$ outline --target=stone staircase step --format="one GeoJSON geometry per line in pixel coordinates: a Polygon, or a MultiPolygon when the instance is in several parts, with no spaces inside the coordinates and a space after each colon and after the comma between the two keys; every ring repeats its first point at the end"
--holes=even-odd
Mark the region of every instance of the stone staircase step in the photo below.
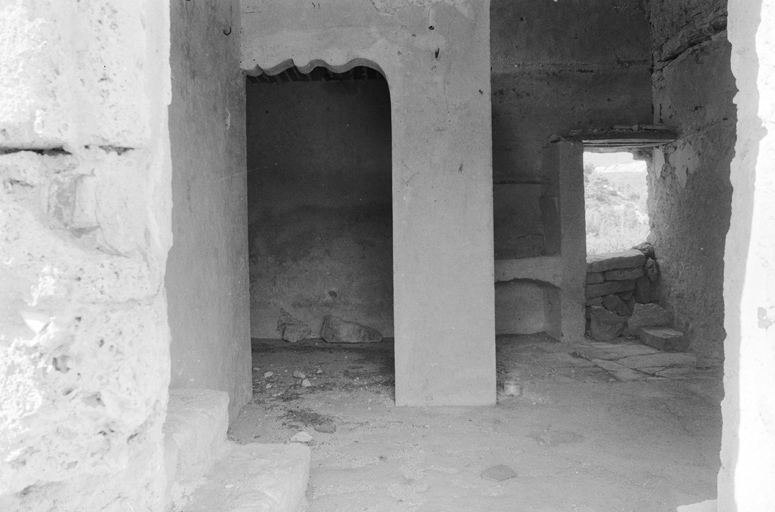
{"type": "Polygon", "coordinates": [[[228,427],[228,411],[229,397],[227,392],[204,389],[171,389],[166,419],[163,428],[165,439],[165,470],[167,478],[167,490],[166,494],[168,503],[177,501],[180,493],[180,482],[194,480],[206,473],[213,461],[222,454],[226,446],[226,435],[228,427]]]}
{"type": "Polygon", "coordinates": [[[306,445],[295,443],[285,445],[273,444],[254,444],[240,445],[229,443],[227,450],[223,456],[215,462],[201,485],[196,486],[186,504],[181,508],[182,512],[300,512],[306,509],[307,503],[305,496],[308,482],[310,461],[310,449],[306,445]]]}
{"type": "Polygon", "coordinates": [[[685,337],[683,333],[675,329],[668,327],[642,327],[638,332],[639,340],[646,345],[663,351],[672,352],[681,352],[687,350],[690,341],[685,337]]]}

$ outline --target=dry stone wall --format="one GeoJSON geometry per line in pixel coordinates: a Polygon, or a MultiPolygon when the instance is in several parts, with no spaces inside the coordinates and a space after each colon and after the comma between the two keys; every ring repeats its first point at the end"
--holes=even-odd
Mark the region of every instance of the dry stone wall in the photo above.
{"type": "Polygon", "coordinates": [[[662,273],[658,292],[660,303],[675,313],[677,327],[685,332],[702,365],[716,365],[722,361],[724,332],[723,273],[724,244],[731,213],[730,163],[734,153],[736,110],[733,101],[736,89],[730,66],[731,46],[726,37],[727,2],[723,0],[650,0],[650,11],[654,72],[652,78],[654,105],[654,123],[670,126],[680,134],[677,140],[654,152],[654,158],[648,174],[648,205],[651,233],[649,240],[655,246],[662,273]]]}
{"type": "Polygon", "coordinates": [[[166,255],[171,242],[169,227],[169,147],[166,129],[166,107],[169,102],[168,2],[75,2],[19,0],[0,4],[0,263],[0,403],[0,510],[80,511],[161,510],[163,497],[162,434],[169,378],[169,339],[163,283],[166,255]]]}

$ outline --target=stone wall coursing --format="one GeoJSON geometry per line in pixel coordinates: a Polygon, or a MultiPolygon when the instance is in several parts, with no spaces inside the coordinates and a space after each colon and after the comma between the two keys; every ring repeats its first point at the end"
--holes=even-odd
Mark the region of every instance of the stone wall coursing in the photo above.
{"type": "Polygon", "coordinates": [[[162,426],[166,410],[170,357],[163,278],[171,236],[169,229],[169,143],[166,108],[169,102],[168,2],[106,2],[16,1],[0,6],[0,304],[0,510],[48,511],[123,510],[159,510],[163,507],[162,426]]]}
{"type": "MultiPolygon", "coordinates": [[[[514,207],[510,204],[500,205],[498,201],[508,201],[514,194],[498,194],[499,187],[508,184],[529,188],[546,180],[539,167],[539,153],[553,134],[564,134],[573,129],[651,123],[650,52],[647,14],[642,3],[625,0],[597,0],[581,2],[562,2],[523,0],[494,0],[491,4],[493,172],[495,186],[496,212],[514,207]]],[[[534,215],[539,210],[538,196],[527,190],[522,195],[532,203],[520,208],[533,213],[496,224],[496,254],[501,258],[524,258],[547,254],[541,218],[534,215]],[[498,234],[507,231],[520,235],[521,249],[517,250],[510,244],[497,238],[498,234]]]]}
{"type": "Polygon", "coordinates": [[[731,193],[729,170],[734,151],[736,111],[732,100],[736,90],[730,67],[730,45],[726,38],[726,2],[651,0],[650,6],[655,71],[652,78],[654,97],[654,123],[675,127],[679,134],[678,140],[655,152],[648,176],[651,237],[662,274],[658,291],[660,304],[675,314],[676,327],[685,332],[701,364],[718,365],[723,357],[722,343],[725,335],[723,326],[724,308],[722,295],[724,266],[723,261],[725,237],[729,226],[731,193]]]}
{"type": "Polygon", "coordinates": [[[172,337],[172,387],[202,388],[226,391],[230,394],[229,417],[233,419],[252,396],[249,321],[247,222],[247,197],[245,147],[245,92],[244,77],[239,67],[239,3],[216,0],[196,1],[174,0],[171,7],[172,102],[170,108],[170,133],[173,168],[172,181],[172,224],[174,244],[170,252],[165,281],[169,306],[169,320],[172,337]]]}
{"type": "Polygon", "coordinates": [[[277,321],[281,308],[309,326],[313,337],[318,337],[324,315],[333,315],[376,328],[384,336],[393,337],[393,252],[390,94],[385,80],[358,80],[354,81],[308,82],[248,85],[248,160],[251,297],[251,336],[259,338],[278,338],[277,321]]]}

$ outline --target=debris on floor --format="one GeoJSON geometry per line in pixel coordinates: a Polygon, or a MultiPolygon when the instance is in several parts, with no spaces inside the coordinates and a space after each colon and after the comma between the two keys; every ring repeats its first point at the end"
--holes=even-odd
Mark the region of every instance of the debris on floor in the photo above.
{"type": "Polygon", "coordinates": [[[483,471],[481,475],[483,479],[488,480],[499,482],[513,478],[517,476],[517,473],[507,465],[498,465],[487,469],[483,471]]]}
{"type": "Polygon", "coordinates": [[[312,454],[307,512],[369,511],[374,512],[445,512],[466,511],[511,512],[515,510],[590,511],[626,510],[635,512],[674,511],[680,505],[715,497],[721,427],[720,402],[722,395],[721,370],[697,368],[693,354],[663,352],[628,339],[606,344],[589,340],[573,345],[559,343],[544,335],[499,337],[496,346],[498,405],[491,407],[395,407],[393,342],[333,345],[313,338],[292,344],[277,340],[254,340],[254,365],[274,373],[272,390],[265,390],[263,379],[256,382],[253,398],[230,429],[231,439],[239,443],[286,443],[302,431],[312,454]],[[487,480],[484,475],[502,464],[516,475],[502,480],[487,480]],[[314,386],[302,388],[293,371],[314,377],[314,386]],[[505,395],[506,381],[516,381],[522,390],[518,396],[505,395]]]}
{"type": "Polygon", "coordinates": [[[330,343],[377,343],[382,341],[382,336],[376,329],[353,322],[346,321],[335,316],[330,315],[326,315],[323,320],[320,334],[321,338],[330,343]]]}

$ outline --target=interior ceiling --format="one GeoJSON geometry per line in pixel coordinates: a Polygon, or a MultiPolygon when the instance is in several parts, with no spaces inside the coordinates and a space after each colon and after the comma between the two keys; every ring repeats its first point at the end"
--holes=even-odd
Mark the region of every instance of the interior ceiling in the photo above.
{"type": "Polygon", "coordinates": [[[356,66],[350,70],[342,73],[333,72],[324,67],[316,67],[311,72],[306,74],[301,72],[295,67],[291,67],[280,73],[272,76],[264,74],[257,76],[247,76],[249,82],[254,84],[265,83],[273,84],[277,83],[298,82],[325,81],[344,81],[367,80],[385,80],[384,76],[378,70],[364,66],[356,66]]]}

